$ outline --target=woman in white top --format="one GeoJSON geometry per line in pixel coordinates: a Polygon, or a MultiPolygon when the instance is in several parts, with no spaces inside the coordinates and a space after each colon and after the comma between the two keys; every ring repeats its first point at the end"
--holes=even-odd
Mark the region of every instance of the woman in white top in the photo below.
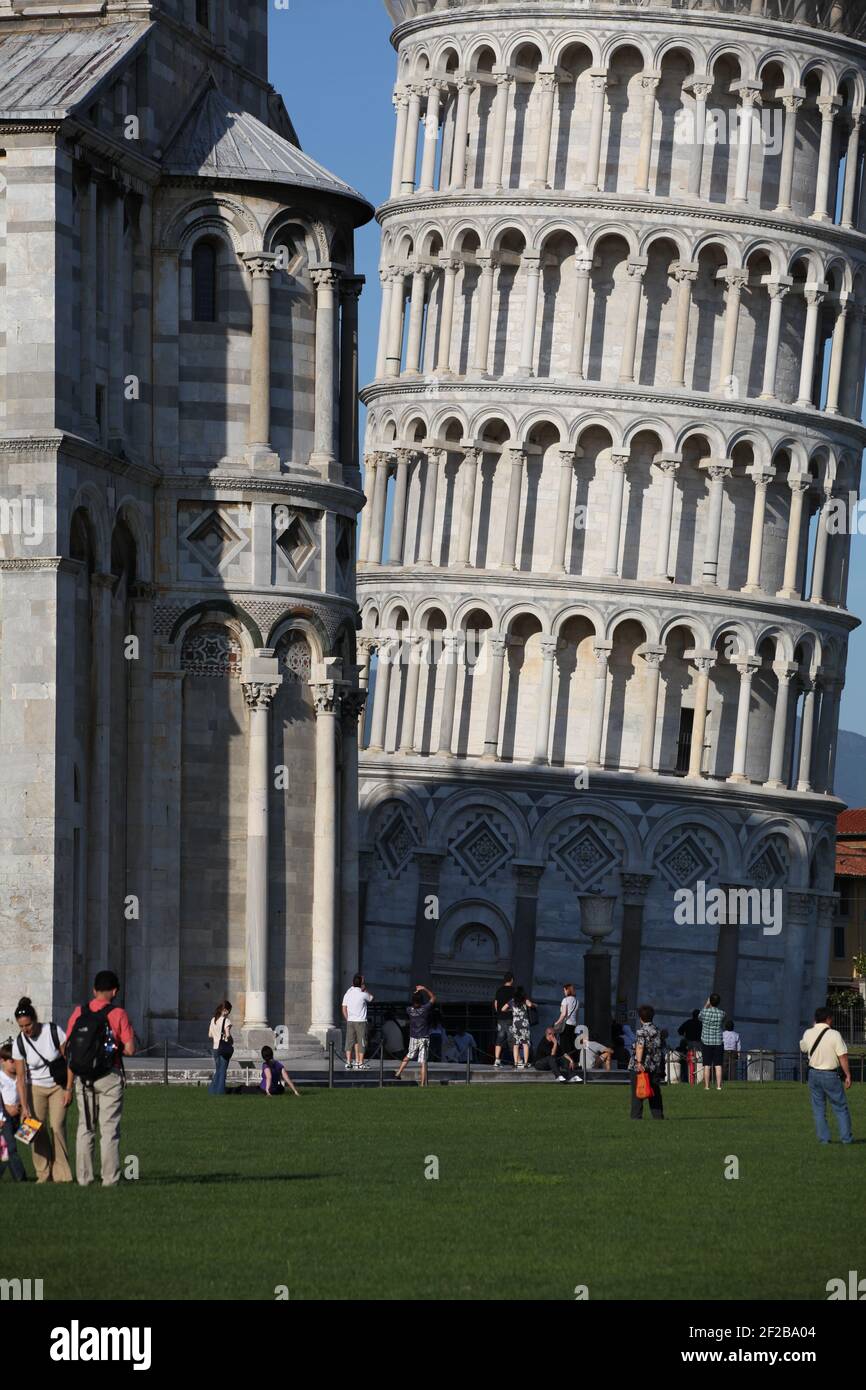
{"type": "Polygon", "coordinates": [[[209,1094],[226,1094],[226,1075],[233,1050],[232,1027],[230,1017],[232,1006],[228,1000],[223,1000],[217,1007],[209,1026],[209,1035],[211,1042],[214,1064],[214,1076],[209,1087],[209,1094]]]}
{"type": "Polygon", "coordinates": [[[73,1177],[69,1163],[66,1133],[66,1116],[71,1097],[67,1097],[65,1072],[66,1034],[56,1023],[40,1024],[30,998],[23,997],[16,1008],[15,1017],[20,1031],[13,1048],[20,1090],[24,1093],[23,1118],[34,1118],[42,1124],[31,1148],[37,1183],[51,1182],[62,1183],[73,1182],[73,1177]]]}
{"type": "Polygon", "coordinates": [[[566,983],[563,987],[563,997],[560,1014],[554,1026],[555,1031],[560,1039],[559,1055],[564,1056],[572,1054],[575,1048],[575,1032],[577,1024],[579,1011],[579,1002],[576,997],[574,983],[566,983]]]}

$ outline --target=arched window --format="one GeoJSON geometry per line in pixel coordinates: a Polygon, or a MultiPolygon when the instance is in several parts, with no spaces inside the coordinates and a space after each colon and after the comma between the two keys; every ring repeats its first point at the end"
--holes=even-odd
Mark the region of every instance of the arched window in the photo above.
{"type": "Polygon", "coordinates": [[[217,322],[217,248],[212,241],[204,239],[197,242],[192,253],[193,319],[198,322],[217,322]]]}

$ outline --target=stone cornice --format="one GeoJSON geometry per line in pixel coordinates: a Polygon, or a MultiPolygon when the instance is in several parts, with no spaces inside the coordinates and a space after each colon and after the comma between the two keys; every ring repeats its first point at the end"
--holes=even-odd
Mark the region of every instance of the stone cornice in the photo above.
{"type": "MultiPolygon", "coordinates": [[[[742,40],[744,29],[767,38],[775,48],[783,37],[791,45],[795,40],[807,48],[835,52],[866,65],[866,42],[842,34],[836,34],[782,20],[774,21],[742,12],[728,13],[718,10],[657,9],[639,4],[617,7],[585,5],[567,9],[561,4],[535,3],[531,17],[535,27],[542,21],[558,20],[563,28],[569,26],[585,30],[589,21],[607,22],[611,29],[627,30],[630,25],[642,33],[656,23],[661,27],[731,30],[742,40]]],[[[494,28],[499,20],[517,20],[525,26],[528,17],[525,4],[516,1],[512,4],[500,4],[494,10],[487,4],[479,3],[418,16],[395,27],[390,36],[395,50],[406,37],[429,29],[446,27],[451,30],[464,25],[474,30],[494,28]]]]}
{"type": "Polygon", "coordinates": [[[0,572],[57,571],[76,574],[81,570],[82,566],[81,562],[64,557],[56,556],[35,556],[24,558],[0,558],[0,572]]]}
{"type": "Polygon", "coordinates": [[[486,192],[482,189],[469,192],[444,191],[388,200],[378,207],[375,218],[384,227],[392,218],[413,213],[447,213],[456,221],[464,221],[467,211],[490,212],[500,217],[503,210],[514,211],[516,216],[535,208],[548,214],[580,210],[597,211],[610,214],[639,216],[662,220],[668,225],[676,220],[705,222],[708,230],[718,229],[719,224],[743,228],[763,234],[775,232],[789,236],[793,243],[812,242],[847,248],[866,255],[866,233],[801,218],[780,219],[759,210],[739,211],[724,204],[690,203],[648,195],[640,199],[631,194],[623,195],[551,189],[544,190],[516,189],[486,192]]]}
{"type": "Polygon", "coordinates": [[[639,801],[643,796],[653,808],[668,803],[686,814],[688,801],[695,809],[724,807],[742,814],[780,812],[790,817],[792,812],[811,819],[820,814],[832,825],[845,804],[836,797],[818,793],[770,790],[750,784],[732,784],[704,779],[699,782],[664,773],[652,775],[591,769],[589,786],[581,792],[574,789],[575,768],[543,767],[530,763],[502,763],[462,757],[439,758],[435,755],[387,754],[365,750],[360,753],[359,781],[381,777],[393,786],[398,768],[400,784],[405,787],[417,781],[428,791],[437,783],[449,784],[454,790],[474,784],[486,791],[537,791],[549,794],[560,792],[580,815],[582,797],[588,802],[607,797],[639,801]]]}
{"type": "Polygon", "coordinates": [[[479,597],[488,588],[507,596],[511,607],[515,591],[538,598],[548,595],[560,610],[568,601],[575,606],[603,598],[633,607],[636,601],[647,609],[659,604],[662,612],[699,612],[702,605],[725,613],[740,612],[761,618],[769,625],[787,620],[802,628],[844,635],[860,627],[861,620],[852,612],[822,605],[708,587],[670,584],[663,587],[646,580],[629,580],[618,577],[536,574],[529,572],[472,569],[462,570],[424,567],[380,565],[373,568],[359,567],[357,577],[359,602],[384,585],[396,597],[412,584],[425,591],[465,593],[470,590],[479,597]]]}
{"type": "Polygon", "coordinates": [[[123,476],[152,485],[158,481],[161,475],[155,466],[117,455],[81,436],[59,430],[53,433],[39,434],[0,434],[0,454],[64,454],[119,476],[123,476]]]}
{"type": "Polygon", "coordinates": [[[345,484],[326,482],[313,472],[309,478],[293,474],[283,474],[267,477],[248,474],[181,473],[164,475],[159,482],[160,489],[187,494],[212,493],[218,495],[254,494],[258,493],[275,494],[319,510],[338,511],[348,514],[357,514],[364,505],[363,493],[345,484]]]}
{"type": "MultiPolygon", "coordinates": [[[[812,409],[770,404],[757,398],[727,399],[683,389],[680,393],[597,382],[567,384],[552,378],[503,378],[495,380],[468,377],[454,378],[436,377],[436,400],[452,398],[457,402],[476,392],[482,399],[501,398],[510,402],[525,395],[531,399],[540,395],[547,401],[570,401],[577,405],[588,399],[594,404],[601,400],[616,405],[633,402],[636,409],[685,408],[690,413],[746,417],[752,420],[764,420],[799,429],[805,429],[824,438],[841,438],[846,446],[866,447],[866,426],[812,409]]],[[[359,396],[365,405],[395,396],[430,400],[430,379],[404,380],[397,377],[371,383],[362,389],[359,396]]]]}

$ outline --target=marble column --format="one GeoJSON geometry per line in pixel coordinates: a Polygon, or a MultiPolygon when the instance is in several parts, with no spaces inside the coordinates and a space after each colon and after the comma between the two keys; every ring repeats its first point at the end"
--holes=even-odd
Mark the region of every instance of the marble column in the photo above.
{"type": "Polygon", "coordinates": [[[351,979],[360,967],[359,854],[358,773],[359,722],[363,714],[367,691],[355,689],[343,693],[341,713],[342,749],[340,800],[341,819],[339,864],[340,868],[341,911],[340,973],[343,979],[351,979]]]}
{"type": "Polygon", "coordinates": [[[625,331],[621,354],[619,377],[621,384],[634,382],[636,349],[642,297],[643,278],[647,268],[647,257],[629,259],[627,267],[629,278],[629,290],[625,331]]]}
{"type": "Polygon", "coordinates": [[[268,888],[269,884],[268,827],[268,797],[271,777],[269,723],[268,711],[282,680],[279,674],[279,664],[268,648],[257,651],[250,671],[241,683],[249,713],[247,810],[246,899],[245,928],[246,938],[246,963],[244,1029],[267,1028],[268,936],[268,888]]]}
{"type": "Polygon", "coordinates": [[[789,773],[785,766],[785,756],[787,747],[788,723],[791,698],[791,682],[798,669],[795,662],[775,661],[772,668],[777,677],[777,690],[774,714],[767,784],[768,789],[786,789],[789,784],[789,773]]]}
{"type": "Polygon", "coordinates": [[[706,103],[713,86],[712,80],[698,80],[687,83],[684,89],[691,91],[695,101],[694,118],[694,138],[691,153],[688,184],[688,193],[690,197],[697,199],[701,197],[704,151],[706,140],[706,103]]]}
{"type": "Polygon", "coordinates": [[[612,650],[612,641],[593,641],[593,652],[596,660],[591,703],[587,758],[587,767],[597,769],[603,766],[601,753],[607,694],[608,672],[608,664],[612,650]]]}
{"type": "Polygon", "coordinates": [[[743,203],[748,201],[748,190],[753,130],[755,119],[755,107],[760,105],[761,84],[742,82],[736,85],[740,99],[737,113],[737,158],[735,176],[734,203],[743,203]]]}
{"type": "Polygon", "coordinates": [[[389,455],[380,451],[376,456],[377,462],[373,503],[370,527],[370,536],[368,564],[379,565],[383,563],[385,521],[387,497],[387,487],[390,468],[389,455]]]}
{"type": "Polygon", "coordinates": [[[440,873],[445,854],[439,851],[415,848],[414,856],[418,871],[418,884],[416,898],[415,923],[412,958],[412,983],[429,980],[432,970],[438,914],[431,914],[428,910],[428,901],[431,897],[438,899],[440,873]]]}
{"type": "Polygon", "coordinates": [[[799,407],[812,408],[813,381],[815,374],[815,359],[820,307],[828,287],[824,284],[818,285],[805,285],[803,293],[807,307],[802,352],[798,396],[796,403],[799,407]]]}
{"type": "Polygon", "coordinates": [[[555,100],[558,82],[555,70],[539,69],[536,80],[541,92],[539,104],[537,150],[535,174],[529,186],[535,189],[543,189],[548,187],[548,177],[555,108],[555,100]]]}
{"type": "Polygon", "coordinates": [[[680,387],[685,386],[685,376],[688,340],[689,323],[692,299],[692,286],[697,279],[698,267],[693,263],[681,262],[672,271],[673,277],[678,285],[671,380],[671,386],[680,387]]]}
{"type": "Polygon", "coordinates": [[[734,783],[751,781],[746,775],[746,762],[748,747],[748,734],[750,714],[752,682],[756,671],[760,669],[761,661],[757,656],[746,656],[732,663],[737,669],[739,676],[739,686],[737,716],[735,731],[735,741],[732,770],[727,780],[734,783]]]}
{"type": "Polygon", "coordinates": [[[405,376],[416,377],[420,375],[420,367],[426,295],[426,285],[429,267],[417,262],[411,267],[412,275],[408,334],[407,336],[405,376]]]}
{"type": "Polygon", "coordinates": [[[414,451],[406,446],[395,449],[396,469],[388,563],[392,565],[402,565],[404,561],[405,527],[406,509],[410,466],[414,451]]]}
{"type": "Polygon", "coordinates": [[[438,260],[443,272],[443,286],[439,325],[439,335],[436,374],[442,376],[452,376],[451,356],[456,283],[456,278],[461,263],[444,254],[438,260]]]}
{"type": "Polygon", "coordinates": [[[475,510],[475,500],[478,468],[482,453],[482,448],[471,446],[464,449],[464,456],[460,471],[462,475],[462,486],[460,506],[460,519],[456,561],[457,566],[466,567],[471,565],[471,548],[475,510]]]}
{"type": "Polygon", "coordinates": [[[391,305],[393,285],[393,270],[389,267],[382,267],[379,272],[381,288],[381,304],[375,376],[376,380],[384,378],[387,372],[388,351],[391,326],[391,305]]]}
{"type": "Polygon", "coordinates": [[[444,646],[443,661],[445,672],[441,714],[438,755],[449,757],[453,756],[452,747],[456,702],[458,672],[465,643],[464,635],[458,632],[446,631],[444,635],[444,646]]]}
{"type": "Polygon", "coordinates": [[[95,386],[95,355],[97,343],[97,279],[104,271],[98,264],[97,250],[98,244],[98,184],[95,179],[85,177],[78,185],[81,210],[80,215],[81,304],[80,321],[81,338],[80,379],[82,428],[88,436],[95,437],[97,430],[95,386]]]}
{"type": "Polygon", "coordinates": [[[271,276],[276,266],[276,256],[262,253],[244,256],[244,262],[250,275],[252,288],[252,329],[250,359],[250,402],[248,436],[248,446],[251,451],[270,453],[271,373],[271,276]]]}
{"type": "Polygon", "coordinates": [[[807,474],[794,472],[789,474],[788,481],[791,497],[782,588],[778,592],[778,597],[788,599],[798,599],[802,596],[799,581],[800,559],[803,530],[803,508],[804,498],[811,486],[811,477],[807,474]]]}
{"type": "Polygon", "coordinates": [[[616,998],[616,1007],[618,1012],[627,1016],[634,1013],[640,1003],[639,988],[643,919],[646,896],[655,875],[620,871],[623,907],[623,917],[616,998]]]}
{"type": "Polygon", "coordinates": [[[819,148],[818,167],[814,210],[810,216],[815,220],[828,220],[832,214],[828,214],[828,197],[830,190],[830,178],[833,144],[833,124],[837,110],[841,104],[841,98],[836,95],[821,98],[816,104],[821,116],[821,130],[819,148]]]}
{"type": "Polygon", "coordinates": [[[338,873],[337,798],[337,721],[340,713],[341,695],[337,682],[313,683],[316,717],[316,782],[313,859],[313,893],[311,979],[311,1025],[309,1031],[324,1045],[335,1022],[337,1003],[338,960],[338,906],[337,895],[338,873]]]}
{"type": "Polygon", "coordinates": [[[648,193],[656,106],[656,93],[661,76],[659,72],[645,71],[639,79],[643,97],[642,106],[640,142],[634,191],[648,193]]]}
{"type": "Polygon", "coordinates": [[[421,669],[426,655],[427,641],[422,634],[411,634],[404,639],[407,647],[407,664],[406,685],[398,749],[399,753],[410,754],[414,751],[415,730],[421,669]]]}
{"type": "Polygon", "coordinates": [[[391,290],[388,298],[389,316],[389,323],[387,339],[386,377],[400,377],[402,363],[405,299],[405,268],[391,267],[391,290]]]}
{"type": "Polygon", "coordinates": [[[504,185],[504,168],[507,125],[510,97],[514,79],[508,72],[494,67],[493,72],[496,88],[493,116],[493,142],[491,162],[491,185],[494,190],[502,189],[504,185]]]}
{"type": "Polygon", "coordinates": [[[358,560],[359,566],[369,563],[372,546],[372,512],[374,504],[377,466],[380,455],[375,452],[364,455],[364,488],[366,503],[361,515],[361,531],[359,543],[358,560]]]}
{"type": "Polygon", "coordinates": [[[111,677],[112,639],[112,595],[115,579],[111,573],[94,573],[90,579],[91,613],[91,669],[92,742],[90,760],[91,770],[88,789],[87,886],[87,933],[88,951],[95,951],[99,960],[108,960],[109,942],[109,877],[112,791],[111,772],[112,683],[111,677]]]}
{"type": "Polygon", "coordinates": [[[848,294],[843,291],[839,297],[833,329],[825,411],[829,414],[838,414],[841,381],[844,356],[846,321],[851,306],[848,294]]]}
{"type": "Polygon", "coordinates": [[[783,106],[785,114],[784,119],[783,142],[780,171],[778,198],[776,213],[789,215],[793,209],[791,205],[796,138],[797,113],[802,106],[805,93],[800,89],[792,89],[782,95],[783,106]]]}
{"type": "Polygon", "coordinates": [[[396,131],[390,191],[390,198],[396,198],[400,195],[408,125],[409,99],[409,92],[404,88],[395,89],[393,100],[396,112],[396,131]]]}
{"type": "Polygon", "coordinates": [[[538,887],[546,868],[545,864],[522,860],[512,860],[511,867],[515,883],[515,901],[511,967],[518,985],[522,985],[530,996],[533,986],[537,927],[538,887]]]}
{"type": "Polygon", "coordinates": [[[813,744],[816,680],[813,676],[800,675],[800,682],[804,695],[800,736],[800,746],[796,790],[803,793],[811,791],[811,770],[813,751],[813,744]]]}
{"type": "Polygon", "coordinates": [[[518,371],[518,375],[530,377],[534,375],[534,361],[541,265],[541,256],[530,253],[523,255],[522,265],[526,278],[526,291],[520,361],[518,371]]]}
{"type": "Polygon", "coordinates": [[[849,313],[850,325],[846,331],[846,346],[841,393],[841,410],[844,415],[857,419],[859,410],[860,377],[863,354],[863,306],[854,301],[849,303],[849,313]]]}
{"type": "Polygon", "coordinates": [[[743,592],[758,593],[764,592],[761,585],[761,572],[763,553],[767,492],[768,486],[776,477],[774,468],[755,464],[746,469],[753,481],[754,491],[747,577],[743,592]]]}
{"type": "Polygon", "coordinates": [[[716,652],[697,653],[691,658],[698,674],[695,686],[694,715],[688,778],[699,779],[703,777],[703,762],[709,690],[709,677],[716,660],[716,652]]]}
{"type": "Polygon", "coordinates": [[[426,465],[424,477],[424,488],[418,563],[425,565],[432,565],[432,551],[435,527],[439,469],[443,459],[447,457],[447,451],[443,449],[431,448],[426,450],[426,465]]]}
{"type": "Polygon", "coordinates": [[[553,637],[543,637],[539,640],[542,659],[542,669],[537,712],[535,748],[533,763],[540,765],[547,765],[549,760],[549,748],[555,662],[555,658],[558,645],[557,639],[553,637]]]}
{"type": "Polygon", "coordinates": [[[119,184],[113,188],[109,204],[109,248],[110,264],[108,268],[109,286],[108,341],[108,363],[109,385],[107,409],[109,448],[117,452],[121,449],[124,436],[124,373],[125,363],[124,334],[127,321],[126,286],[126,274],[127,264],[124,229],[125,217],[125,190],[119,184]]]}
{"type": "Polygon", "coordinates": [[[569,376],[576,380],[584,380],[584,362],[585,346],[588,318],[588,306],[592,260],[590,256],[577,253],[575,260],[575,299],[572,328],[573,333],[569,372],[569,376]]]}
{"type": "Polygon", "coordinates": [[[370,751],[384,752],[387,733],[388,711],[390,687],[391,669],[394,662],[399,660],[399,642],[392,633],[380,633],[378,641],[378,658],[373,701],[373,713],[368,747],[370,751]]]}
{"type": "Polygon", "coordinates": [[[521,447],[508,447],[507,452],[510,459],[510,476],[504,537],[500,569],[519,569],[517,561],[517,546],[520,506],[526,455],[521,447]]]}
{"type": "Polygon", "coordinates": [[[497,261],[491,253],[480,252],[477,257],[481,270],[477,301],[477,317],[474,351],[470,370],[483,376],[488,375],[488,369],[494,278],[497,261]]]}
{"type": "Polygon", "coordinates": [[[408,197],[414,194],[421,105],[423,98],[423,88],[412,84],[408,89],[407,131],[404,146],[400,193],[400,197],[408,197]]]}
{"type": "Polygon", "coordinates": [[[676,477],[681,461],[677,455],[658,455],[653,462],[663,475],[663,488],[658,521],[658,535],[656,561],[656,581],[662,583],[670,581],[675,575],[675,563],[671,563],[670,554],[674,507],[676,491],[676,477]]]}
{"type": "Polygon", "coordinates": [[[605,95],[608,78],[607,71],[603,69],[590,69],[590,78],[592,99],[587,160],[583,188],[598,191],[600,172],[600,162],[605,106],[605,95]]]}
{"type": "Polygon", "coordinates": [[[841,213],[841,227],[850,230],[854,228],[854,204],[858,173],[860,153],[860,138],[862,107],[852,106],[846,149],[846,160],[841,213]]]}
{"type": "Polygon", "coordinates": [[[821,604],[825,603],[824,593],[828,542],[828,519],[833,499],[832,489],[825,489],[824,497],[818,514],[809,601],[813,603],[821,604]]]}
{"type": "Polygon", "coordinates": [[[715,586],[718,584],[718,571],[724,489],[724,480],[732,472],[732,464],[729,460],[711,459],[699,465],[709,478],[709,503],[707,517],[705,550],[702,571],[702,584],[715,586]]]}
{"type": "Polygon", "coordinates": [[[619,571],[619,557],[626,469],[629,461],[629,454],[622,452],[610,452],[611,478],[608,508],[608,520],[603,571],[604,575],[617,575],[619,571]]]}
{"type": "Polygon", "coordinates": [[[833,673],[822,667],[818,671],[821,694],[820,711],[815,746],[816,753],[814,761],[813,778],[813,790],[817,792],[833,791],[829,779],[829,767],[831,752],[836,734],[842,686],[842,681],[833,673]]]}
{"type": "Polygon", "coordinates": [[[560,460],[560,471],[555,526],[554,543],[551,572],[556,573],[567,573],[567,553],[572,513],[571,500],[576,452],[574,448],[563,448],[559,450],[560,460]]]}
{"type": "Polygon", "coordinates": [[[339,273],[334,267],[324,267],[311,271],[311,278],[316,288],[315,391],[315,447],[311,462],[324,467],[332,465],[335,459],[336,389],[336,292],[340,278],[339,273]]]}
{"type": "Polygon", "coordinates": [[[426,85],[427,99],[427,107],[425,119],[425,131],[420,188],[421,192],[432,192],[434,188],[436,160],[439,138],[441,88],[439,83],[431,79],[426,85]]]}
{"type": "Polygon", "coordinates": [[[644,715],[642,724],[638,771],[642,774],[649,774],[656,771],[654,755],[660,680],[660,668],[666,654],[666,649],[662,646],[645,645],[640,652],[645,665],[643,701],[644,715]]]}
{"type": "Polygon", "coordinates": [[[483,757],[489,760],[496,760],[498,753],[499,730],[503,687],[504,661],[508,640],[505,635],[497,634],[487,636],[487,648],[490,655],[490,671],[488,687],[488,703],[485,730],[483,757]]]}
{"type": "Polygon", "coordinates": [[[736,397],[739,392],[734,372],[738,331],[741,293],[747,281],[747,272],[734,269],[721,272],[721,277],[725,282],[725,304],[724,327],[717,390],[736,397]]]}
{"type": "Polygon", "coordinates": [[[761,399],[775,400],[775,382],[777,369],[782,317],[783,300],[792,284],[790,276],[783,279],[769,282],[767,288],[769,299],[769,308],[767,341],[762,384],[761,399]]]}
{"type": "Polygon", "coordinates": [[[467,162],[467,151],[471,94],[476,84],[474,79],[462,74],[455,79],[458,93],[454,135],[450,191],[455,192],[465,191],[466,186],[467,162]]]}
{"type": "Polygon", "coordinates": [[[356,470],[358,466],[358,303],[365,281],[364,277],[343,277],[340,282],[341,318],[340,352],[341,356],[339,401],[340,421],[340,461],[344,470],[356,470]]]}

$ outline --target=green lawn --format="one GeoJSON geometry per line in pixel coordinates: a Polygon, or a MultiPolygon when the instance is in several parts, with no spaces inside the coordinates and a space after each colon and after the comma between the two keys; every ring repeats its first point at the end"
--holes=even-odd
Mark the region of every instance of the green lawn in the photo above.
{"type": "MultiPolygon", "coordinates": [[[[589,1298],[826,1299],[825,1281],[865,1267],[863,1202],[866,1144],[818,1146],[805,1087],[796,1084],[740,1084],[717,1094],[680,1086],[665,1088],[666,1123],[630,1122],[627,1091],[616,1087],[488,1085],[304,1092],[300,1100],[243,1096],[209,1097],[203,1088],[129,1087],[121,1148],[139,1161],[140,1177],[113,1189],[2,1184],[0,1277],[43,1277],[45,1299],[81,1297],[81,1270],[89,1286],[125,1298],[274,1299],[276,1286],[287,1285],[292,1300],[349,1298],[574,1299],[575,1285],[588,1285],[589,1298]],[[739,1180],[723,1177],[729,1154],[739,1158],[739,1180]],[[439,1158],[439,1180],[424,1178],[428,1156],[439,1158]]],[[[856,1136],[866,1136],[866,1086],[850,1092],[856,1136]]]]}

